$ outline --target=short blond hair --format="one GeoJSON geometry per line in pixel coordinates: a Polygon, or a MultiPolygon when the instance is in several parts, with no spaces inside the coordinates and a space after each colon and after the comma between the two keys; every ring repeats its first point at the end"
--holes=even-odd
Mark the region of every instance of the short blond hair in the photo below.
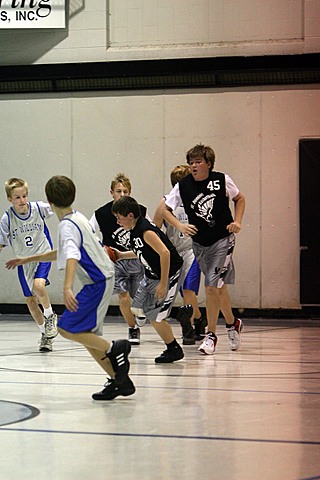
{"type": "Polygon", "coordinates": [[[182,179],[188,175],[189,173],[190,175],[190,169],[189,165],[183,164],[184,165],[179,165],[174,168],[171,172],[170,176],[172,187],[182,179]]]}
{"type": "Polygon", "coordinates": [[[19,188],[24,187],[26,190],[27,195],[29,187],[28,184],[25,180],[18,178],[9,178],[5,183],[5,189],[7,196],[7,198],[11,198],[12,197],[12,193],[15,188],[19,188]]]}
{"type": "Polygon", "coordinates": [[[128,192],[131,193],[131,183],[129,178],[123,173],[118,173],[115,177],[111,183],[111,190],[113,193],[115,189],[117,184],[120,183],[126,188],[130,191],[128,192]]]}

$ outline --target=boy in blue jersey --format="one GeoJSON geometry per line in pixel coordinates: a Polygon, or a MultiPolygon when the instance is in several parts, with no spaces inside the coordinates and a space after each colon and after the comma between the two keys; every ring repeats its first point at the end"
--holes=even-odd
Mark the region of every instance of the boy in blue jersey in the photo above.
{"type": "MultiPolygon", "coordinates": [[[[49,204],[41,201],[33,202],[28,201],[28,184],[24,179],[16,178],[10,178],[5,183],[5,189],[8,200],[12,206],[4,213],[0,221],[0,253],[2,248],[11,245],[15,256],[27,256],[38,253],[42,253],[52,248],[52,244],[49,231],[46,224],[45,219],[53,215],[49,204]]],[[[29,311],[39,328],[41,333],[39,352],[51,352],[53,338],[58,334],[57,327],[57,316],[53,311],[46,288],[49,283],[48,277],[51,266],[51,262],[39,262],[18,267],[18,277],[29,311]],[[39,302],[42,308],[39,307],[39,302]]]]}
{"type": "Polygon", "coordinates": [[[39,255],[7,261],[6,267],[10,269],[18,265],[41,260],[48,261],[57,260],[59,269],[65,270],[64,289],[64,303],[66,308],[58,322],[59,333],[65,338],[82,344],[95,360],[110,377],[103,390],[92,395],[93,400],[111,400],[120,395],[125,396],[132,395],[135,391],[134,385],[128,375],[130,365],[128,358],[131,348],[130,343],[126,340],[108,341],[102,338],[103,323],[114,287],[114,268],[100,241],[95,235],[89,222],[82,214],[72,209],[71,205],[74,201],[76,189],[72,180],[64,176],[54,176],[47,183],[45,189],[48,201],[59,219],[58,236],[58,249],[39,255]],[[82,285],[82,289],[75,296],[73,289],[76,274],[82,285]]]}

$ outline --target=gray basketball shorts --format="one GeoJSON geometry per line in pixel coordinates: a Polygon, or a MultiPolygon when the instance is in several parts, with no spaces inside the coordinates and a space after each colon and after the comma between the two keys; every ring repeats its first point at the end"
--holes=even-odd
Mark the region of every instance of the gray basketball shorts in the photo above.
{"type": "Polygon", "coordinates": [[[232,257],[235,244],[235,234],[230,234],[229,236],[219,240],[210,246],[203,246],[195,242],[193,244],[193,249],[201,270],[204,275],[204,282],[205,286],[213,286],[219,288],[223,287],[226,284],[233,284],[235,280],[235,271],[232,257]]]}
{"type": "Polygon", "coordinates": [[[134,298],[137,290],[144,276],[144,268],[141,262],[137,259],[127,259],[115,262],[115,284],[113,294],[118,294],[126,292],[129,292],[131,298],[134,298]]]}
{"type": "Polygon", "coordinates": [[[179,289],[179,278],[181,273],[181,269],[178,272],[169,278],[168,289],[166,297],[160,301],[156,298],[155,293],[156,288],[159,283],[159,279],[151,279],[145,276],[142,281],[132,302],[132,309],[141,309],[148,320],[160,322],[168,318],[179,289]]]}

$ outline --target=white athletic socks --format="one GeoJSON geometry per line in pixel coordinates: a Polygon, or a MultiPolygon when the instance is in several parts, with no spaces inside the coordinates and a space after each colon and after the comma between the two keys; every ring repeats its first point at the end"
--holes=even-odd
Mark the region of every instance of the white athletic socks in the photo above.
{"type": "Polygon", "coordinates": [[[53,314],[52,306],[50,305],[48,308],[44,308],[44,316],[47,318],[51,315],[53,314]]]}

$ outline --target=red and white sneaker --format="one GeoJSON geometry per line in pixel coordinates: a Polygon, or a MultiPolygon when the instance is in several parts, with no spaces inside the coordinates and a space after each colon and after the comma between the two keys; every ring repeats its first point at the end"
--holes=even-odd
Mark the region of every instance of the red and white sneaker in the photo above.
{"type": "Polygon", "coordinates": [[[218,339],[214,333],[210,332],[208,332],[204,339],[204,340],[198,349],[201,353],[208,355],[213,355],[214,351],[215,353],[216,346],[218,339]]]}
{"type": "Polygon", "coordinates": [[[232,351],[238,350],[240,348],[241,342],[241,332],[243,328],[243,323],[241,319],[237,318],[232,326],[230,327],[227,326],[228,341],[229,347],[232,351]]]}

